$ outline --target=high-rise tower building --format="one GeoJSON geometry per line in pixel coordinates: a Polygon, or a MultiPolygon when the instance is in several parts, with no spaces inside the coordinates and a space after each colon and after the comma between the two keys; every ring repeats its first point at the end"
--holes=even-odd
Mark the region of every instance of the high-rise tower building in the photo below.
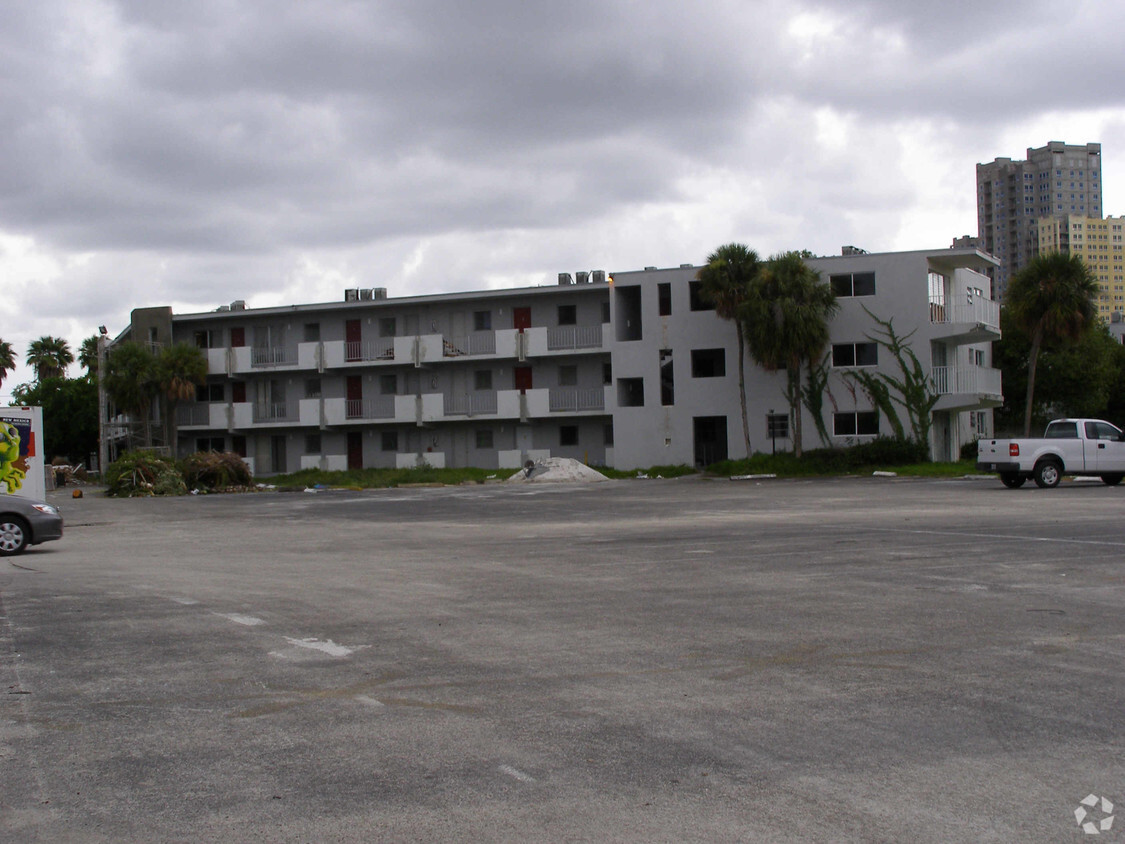
{"type": "Polygon", "coordinates": [[[1125,310],[1125,217],[1092,218],[1075,215],[1063,215],[1039,219],[1038,224],[1038,248],[1041,253],[1056,251],[1078,255],[1097,278],[1100,290],[1097,300],[1098,315],[1109,323],[1116,311],[1118,321],[1125,310]]]}
{"type": "Polygon", "coordinates": [[[1001,263],[992,273],[993,299],[1002,300],[1009,278],[1039,252],[1038,222],[1040,218],[1070,215],[1098,218],[1102,217],[1101,144],[1071,145],[1053,141],[1040,148],[1028,148],[1025,162],[1000,157],[989,163],[977,165],[978,235],[983,249],[999,258],[1001,263]]]}

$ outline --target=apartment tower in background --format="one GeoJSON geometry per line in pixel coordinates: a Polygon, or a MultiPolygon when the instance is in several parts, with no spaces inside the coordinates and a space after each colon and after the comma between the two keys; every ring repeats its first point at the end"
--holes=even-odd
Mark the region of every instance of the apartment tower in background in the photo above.
{"type": "Polygon", "coordinates": [[[1125,217],[1108,217],[1102,218],[1068,215],[1041,218],[1038,222],[1038,248],[1041,253],[1056,251],[1078,255],[1097,278],[1100,290],[1097,300],[1098,314],[1104,321],[1119,323],[1125,310],[1125,217]]]}
{"type": "Polygon", "coordinates": [[[977,165],[978,238],[982,249],[1000,259],[1000,264],[992,273],[992,298],[1002,300],[1009,278],[1039,252],[1038,224],[1041,218],[1071,215],[1094,218],[1102,217],[1102,176],[1100,144],[1072,145],[1053,141],[1040,148],[1029,148],[1024,162],[1000,157],[989,163],[977,165]]]}

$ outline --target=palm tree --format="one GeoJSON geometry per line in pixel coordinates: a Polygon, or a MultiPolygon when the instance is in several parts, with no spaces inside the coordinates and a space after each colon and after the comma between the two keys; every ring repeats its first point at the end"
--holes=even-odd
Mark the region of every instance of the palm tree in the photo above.
{"type": "Polygon", "coordinates": [[[99,347],[99,339],[98,335],[93,335],[83,340],[78,353],[78,362],[86,371],[86,378],[94,378],[97,374],[99,347]]]}
{"type": "Polygon", "coordinates": [[[1096,311],[1094,300],[1100,291],[1096,276],[1079,256],[1058,252],[1052,252],[1034,257],[1012,279],[1007,288],[1005,305],[1014,321],[1030,337],[1026,402],[1024,424],[1024,436],[1030,436],[1034,385],[1039,354],[1043,347],[1077,341],[1094,319],[1096,311]]]}
{"type": "Polygon", "coordinates": [[[10,342],[6,341],[0,340],[0,384],[2,384],[6,377],[8,372],[14,371],[16,367],[15,358],[16,354],[10,342]]]}
{"type": "Polygon", "coordinates": [[[738,344],[738,372],[740,403],[746,457],[751,457],[751,448],[747,409],[744,366],[745,356],[745,334],[739,311],[762,267],[762,263],[757,253],[742,244],[732,243],[721,246],[708,256],[706,265],[698,271],[697,278],[701,283],[700,296],[715,306],[716,314],[723,319],[735,321],[738,344]]]}
{"type": "Polygon", "coordinates": [[[74,356],[68,344],[64,339],[48,336],[44,336],[29,343],[26,358],[27,364],[35,369],[37,380],[41,382],[47,378],[64,376],[68,365],[74,362],[74,356]]]}
{"type": "Polygon", "coordinates": [[[799,252],[786,252],[772,257],[750,287],[750,294],[739,309],[751,356],[767,371],[785,370],[787,377],[786,394],[794,431],[794,453],[798,458],[802,455],[801,381],[802,367],[820,358],[828,342],[828,322],[838,309],[834,293],[820,278],[819,274],[805,263],[799,252]]]}
{"type": "Polygon", "coordinates": [[[164,348],[156,358],[155,377],[165,399],[165,420],[166,444],[175,447],[175,425],[174,414],[177,403],[195,397],[197,385],[205,384],[208,368],[208,362],[202,350],[191,344],[180,343],[164,348]]]}
{"type": "Polygon", "coordinates": [[[152,443],[148,425],[152,399],[158,390],[155,369],[155,359],[148,347],[135,342],[127,342],[115,347],[108,355],[105,364],[105,391],[119,410],[138,419],[142,427],[142,446],[148,446],[152,443]]]}

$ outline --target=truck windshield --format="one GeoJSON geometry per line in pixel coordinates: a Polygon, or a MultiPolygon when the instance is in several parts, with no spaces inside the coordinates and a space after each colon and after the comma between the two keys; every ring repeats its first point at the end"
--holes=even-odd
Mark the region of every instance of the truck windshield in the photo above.
{"type": "Polygon", "coordinates": [[[1048,426],[1045,432],[1045,438],[1057,439],[1074,438],[1078,437],[1077,422],[1052,422],[1048,426]]]}

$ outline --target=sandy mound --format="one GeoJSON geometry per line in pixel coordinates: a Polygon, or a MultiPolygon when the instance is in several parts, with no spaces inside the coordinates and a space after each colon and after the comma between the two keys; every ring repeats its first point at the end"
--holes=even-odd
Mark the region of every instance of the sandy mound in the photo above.
{"type": "Polygon", "coordinates": [[[595,470],[576,460],[568,458],[548,458],[536,463],[529,474],[527,470],[520,470],[508,479],[507,483],[525,483],[560,482],[583,483],[605,481],[610,480],[595,470]]]}

